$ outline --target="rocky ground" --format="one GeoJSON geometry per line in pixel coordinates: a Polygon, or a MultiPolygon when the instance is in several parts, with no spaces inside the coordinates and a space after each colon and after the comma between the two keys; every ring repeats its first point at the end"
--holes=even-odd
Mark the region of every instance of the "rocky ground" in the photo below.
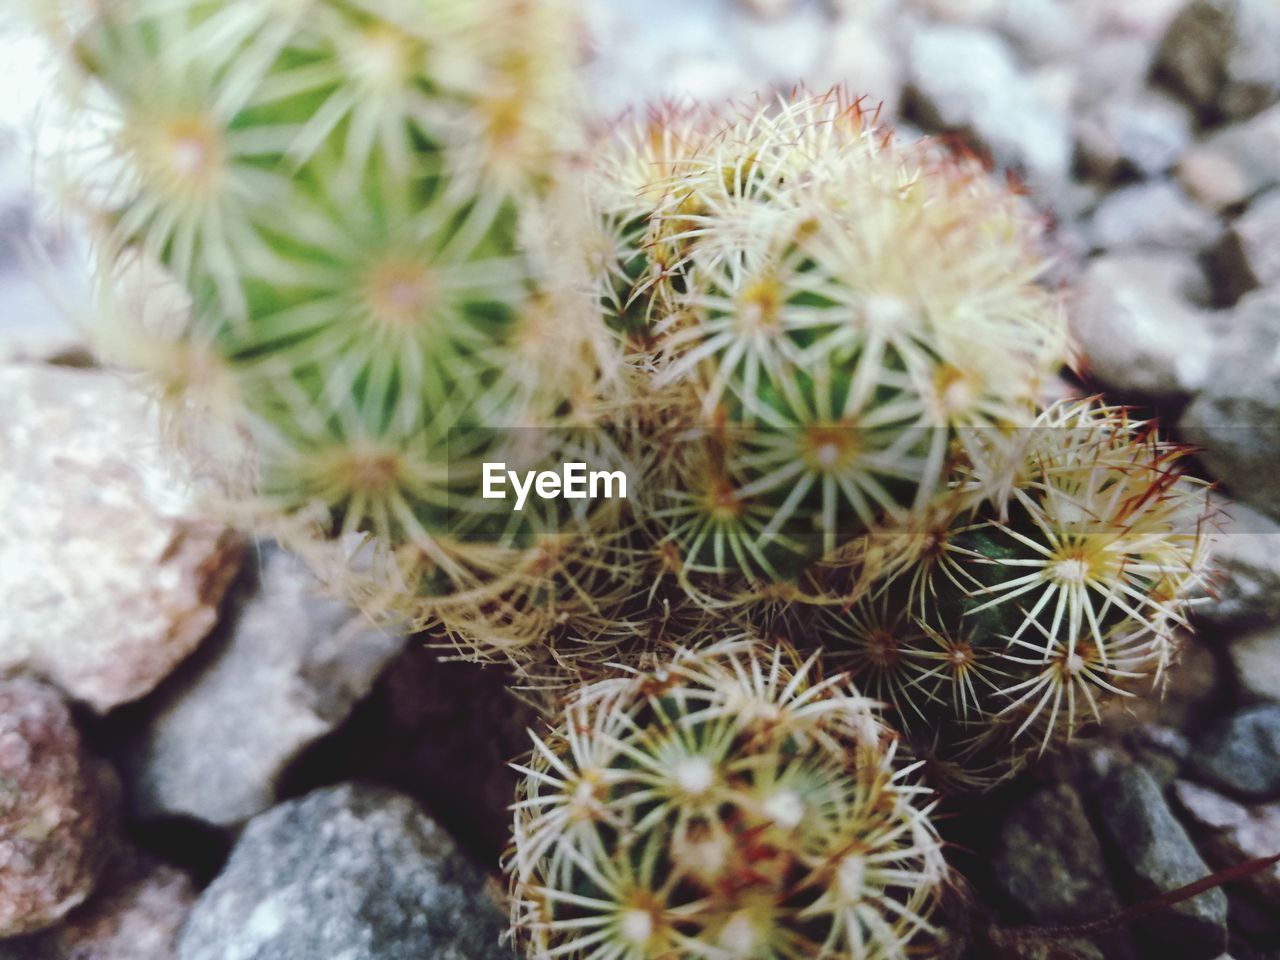
{"type": "MultiPolygon", "coordinates": [[[[249,542],[201,517],[158,453],[152,425],[120,376],[89,366],[73,321],[85,287],[76,243],[38,220],[22,132],[41,96],[29,46],[4,38],[6,100],[0,111],[0,556],[0,960],[364,960],[498,958],[502,912],[491,875],[504,842],[511,777],[503,762],[523,749],[522,713],[493,672],[442,660],[416,642],[376,630],[319,591],[299,564],[270,544],[249,542]]],[[[1048,218],[1081,358],[1079,387],[1153,409],[1176,434],[1201,446],[1200,468],[1224,488],[1222,530],[1214,534],[1219,574],[1163,696],[1118,712],[1106,728],[947,822],[956,860],[993,924],[1070,924],[1098,918],[1246,859],[1280,851],[1280,3],[1261,0],[590,0],[592,93],[602,114],[663,96],[743,97],[762,89],[841,82],[869,94],[904,131],[952,133],[1022,180],[1048,218]]],[[[1261,959],[1280,955],[1280,866],[1065,946],[1077,958],[1261,959]]],[[[1043,944],[1026,941],[1018,955],[1045,956],[1043,944]]]]}

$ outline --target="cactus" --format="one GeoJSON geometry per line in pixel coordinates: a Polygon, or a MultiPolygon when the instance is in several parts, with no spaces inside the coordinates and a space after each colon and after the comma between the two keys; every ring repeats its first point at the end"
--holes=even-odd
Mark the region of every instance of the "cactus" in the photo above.
{"type": "MultiPolygon", "coordinates": [[[[537,568],[542,538],[590,525],[582,511],[497,509],[481,497],[481,461],[559,462],[575,428],[592,424],[611,347],[590,299],[576,290],[574,273],[554,263],[563,225],[544,214],[562,188],[560,168],[575,126],[564,121],[571,22],[560,4],[519,0],[331,0],[289,5],[262,0],[135,0],[88,6],[57,21],[85,81],[85,100],[106,113],[100,153],[110,161],[108,178],[81,178],[79,201],[100,228],[100,254],[106,273],[163,270],[186,301],[155,330],[117,329],[102,336],[107,354],[145,365],[154,360],[176,422],[212,408],[229,415],[233,441],[208,458],[224,495],[258,530],[276,533],[330,567],[364,600],[417,623],[433,619],[433,597],[494,598],[510,587],[509,567],[537,568]],[[345,552],[336,565],[322,556],[326,540],[345,552]],[[216,402],[199,395],[208,382],[219,385],[216,402]]],[[[181,432],[193,440],[210,431],[199,421],[181,432]]]]}
{"type": "Polygon", "coordinates": [[[678,957],[907,957],[931,935],[928,917],[945,878],[939,840],[928,820],[928,793],[911,782],[912,768],[897,761],[896,739],[881,722],[873,705],[838,676],[822,680],[814,657],[801,662],[789,648],[743,638],[717,641],[700,650],[678,648],[650,669],[588,685],[573,697],[553,733],[535,741],[515,806],[514,845],[508,863],[513,889],[513,924],[533,958],[678,957]]]}
{"type": "Polygon", "coordinates": [[[685,427],[668,479],[669,496],[654,509],[689,570],[785,580],[807,561],[870,529],[904,528],[948,493],[947,472],[970,436],[1030,426],[1040,381],[1064,359],[1063,327],[1053,298],[1034,282],[1044,265],[1036,243],[1037,225],[1012,194],[994,186],[977,166],[925,146],[900,144],[855,102],[836,91],[742,111],[724,121],[712,111],[662,111],[625,131],[599,161],[598,205],[615,253],[600,270],[603,304],[633,344],[633,362],[650,371],[663,419],[685,427]]]}
{"type": "Polygon", "coordinates": [[[570,9],[555,0],[64,0],[43,13],[70,56],[100,137],[73,172],[77,202],[99,233],[103,352],[150,373],[174,437],[232,518],[282,539],[363,607],[479,660],[500,661],[552,722],[522,766],[509,859],[515,933],[536,959],[928,956],[944,938],[931,919],[948,880],[930,792],[985,790],[1162,674],[1176,654],[1191,594],[1204,578],[1204,486],[1178,470],[1185,451],[1098,398],[1047,405],[1044,384],[1069,359],[1058,298],[1046,287],[1041,225],[1018,194],[935,142],[905,143],[841,90],[734,106],[670,105],[622,119],[593,140],[573,118],[570,9]],[[499,460],[520,470],[577,460],[629,475],[630,500],[495,506],[482,495],[483,463],[499,460]]]}
{"type": "Polygon", "coordinates": [[[1207,509],[1206,486],[1176,470],[1187,450],[1158,439],[1150,424],[1131,419],[1125,411],[1089,400],[1058,403],[1046,410],[1010,450],[1015,458],[961,471],[953,485],[989,493],[975,505],[956,513],[922,549],[919,538],[899,538],[903,559],[876,561],[883,571],[848,610],[825,614],[822,635],[837,665],[846,665],[865,688],[895,705],[902,728],[923,738],[922,753],[1004,776],[1029,752],[1073,733],[1085,719],[1100,720],[1103,701],[1132,695],[1143,681],[1158,682],[1178,647],[1177,630],[1186,627],[1187,598],[1205,576],[1202,531],[1207,509]]]}

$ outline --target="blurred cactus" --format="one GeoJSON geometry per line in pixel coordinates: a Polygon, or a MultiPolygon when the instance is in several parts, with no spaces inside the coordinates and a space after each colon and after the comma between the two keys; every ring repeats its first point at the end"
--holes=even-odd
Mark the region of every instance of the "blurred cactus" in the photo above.
{"type": "MultiPolygon", "coordinates": [[[[369,603],[417,621],[431,617],[418,597],[473,595],[500,579],[489,599],[511,583],[510,569],[540,565],[527,551],[539,538],[586,520],[535,501],[518,515],[481,498],[481,462],[502,460],[527,467],[559,462],[571,428],[591,424],[611,346],[590,298],[576,291],[574,273],[552,263],[561,225],[542,210],[561,189],[560,163],[574,143],[574,124],[564,119],[573,26],[561,4],[521,0],[318,0],[299,4],[259,0],[129,0],[65,11],[55,25],[83,73],[85,103],[99,109],[103,138],[80,180],[79,199],[101,229],[100,252],[106,271],[123,274],[139,263],[159,263],[182,291],[176,309],[145,330],[138,324],[98,332],[107,355],[156,369],[176,423],[208,408],[230,415],[230,441],[204,459],[244,519],[314,553],[329,539],[352,555],[330,565],[369,603]]],[[[213,433],[199,421],[184,434],[198,444],[213,433]]]]}
{"type": "Polygon", "coordinates": [[[814,658],[801,662],[786,646],[730,639],[696,651],[680,648],[651,669],[587,686],[571,699],[555,731],[536,742],[515,806],[514,847],[509,859],[515,930],[534,958],[672,957],[913,957],[930,934],[928,917],[944,878],[941,844],[929,823],[927,792],[912,784],[911,769],[897,762],[896,739],[881,722],[873,705],[839,677],[821,680],[814,658]]]}

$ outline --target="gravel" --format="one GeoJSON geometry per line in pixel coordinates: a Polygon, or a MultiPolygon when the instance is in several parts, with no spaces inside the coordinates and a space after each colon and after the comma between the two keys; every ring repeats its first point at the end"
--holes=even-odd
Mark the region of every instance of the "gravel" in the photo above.
{"type": "Polygon", "coordinates": [[[197,900],[181,936],[176,960],[424,960],[498,960],[511,950],[498,945],[507,921],[496,900],[487,897],[485,876],[459,853],[450,838],[409,799],[385,789],[341,784],[281,805],[249,822],[223,871],[197,900]]]}
{"type": "MultiPolygon", "coordinates": [[[[1103,780],[1097,798],[1096,809],[1108,840],[1123,862],[1124,878],[1135,899],[1150,898],[1198,880],[1210,872],[1182,825],[1175,818],[1154,778],[1141,766],[1120,765],[1103,780]]],[[[1160,946],[1163,956],[1188,960],[1210,960],[1224,953],[1227,943],[1227,899],[1221,889],[1213,889],[1176,905],[1162,909],[1139,924],[1149,941],[1160,946]]]]}

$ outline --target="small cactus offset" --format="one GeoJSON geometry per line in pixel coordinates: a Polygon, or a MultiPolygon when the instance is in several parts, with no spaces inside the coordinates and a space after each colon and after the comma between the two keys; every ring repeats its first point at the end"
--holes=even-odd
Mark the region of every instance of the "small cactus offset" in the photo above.
{"type": "Polygon", "coordinates": [[[513,881],[513,925],[532,958],[771,957],[795,960],[825,956],[896,958],[915,955],[930,936],[929,916],[945,880],[940,841],[928,821],[929,793],[912,782],[912,765],[900,762],[895,737],[882,722],[874,705],[839,676],[821,680],[815,658],[802,661],[784,645],[741,639],[718,641],[700,650],[678,649],[649,669],[585,686],[570,700],[559,723],[547,737],[537,740],[515,804],[514,846],[508,866],[513,881]]]}
{"type": "Polygon", "coordinates": [[[996,460],[957,475],[956,487],[990,491],[984,499],[940,522],[926,537],[891,538],[870,567],[884,569],[849,609],[824,612],[821,630],[832,660],[847,667],[865,688],[895,706],[903,729],[915,733],[925,755],[959,764],[960,769],[1006,775],[1025,755],[1075,731],[1084,720],[1100,720],[1102,701],[1133,695],[1141,683],[1155,684],[1177,651],[1176,629],[1186,627],[1187,598],[1204,577],[1203,527],[1208,510],[1206,486],[1176,469],[1186,450],[1157,439],[1150,425],[1130,418],[1125,411],[1089,400],[1059,403],[1044,412],[1014,446],[1005,448],[1013,460],[996,460]],[[906,556],[888,560],[895,548],[906,556]]]}

